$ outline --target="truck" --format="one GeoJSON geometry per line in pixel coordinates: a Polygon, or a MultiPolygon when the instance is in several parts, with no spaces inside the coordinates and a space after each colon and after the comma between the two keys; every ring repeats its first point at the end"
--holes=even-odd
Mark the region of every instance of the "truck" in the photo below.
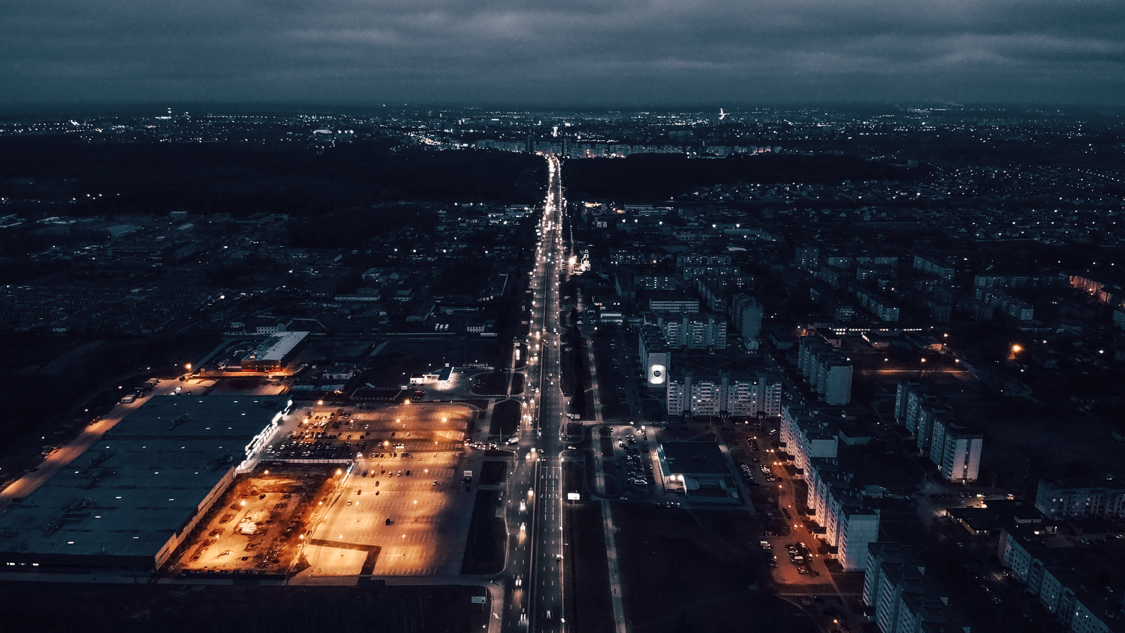
{"type": "Polygon", "coordinates": [[[136,396],[131,394],[125,396],[121,398],[120,403],[123,404],[129,404],[135,402],[136,396]]]}
{"type": "Polygon", "coordinates": [[[473,470],[464,470],[463,473],[463,483],[467,485],[471,485],[473,478],[473,470]]]}

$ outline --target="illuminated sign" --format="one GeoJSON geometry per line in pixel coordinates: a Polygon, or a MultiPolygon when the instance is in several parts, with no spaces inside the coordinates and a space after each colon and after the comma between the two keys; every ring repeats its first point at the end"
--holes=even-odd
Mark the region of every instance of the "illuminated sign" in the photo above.
{"type": "Polygon", "coordinates": [[[654,364],[649,367],[649,376],[648,380],[650,385],[657,385],[664,384],[666,379],[666,369],[664,365],[654,364]]]}

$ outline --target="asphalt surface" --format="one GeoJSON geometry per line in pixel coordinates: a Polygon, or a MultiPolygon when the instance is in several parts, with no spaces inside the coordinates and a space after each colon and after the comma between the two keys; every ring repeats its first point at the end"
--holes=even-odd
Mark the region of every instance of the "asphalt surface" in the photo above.
{"type": "Polygon", "coordinates": [[[508,480],[506,514],[509,536],[508,564],[503,579],[506,587],[503,623],[505,631],[567,631],[564,589],[566,562],[563,558],[563,505],[560,462],[566,423],[565,402],[560,386],[559,309],[560,303],[558,277],[563,252],[560,228],[563,204],[559,163],[555,157],[549,157],[550,181],[540,229],[538,260],[531,279],[533,302],[528,343],[533,362],[527,365],[527,388],[523,397],[529,415],[522,422],[515,467],[508,480]]]}

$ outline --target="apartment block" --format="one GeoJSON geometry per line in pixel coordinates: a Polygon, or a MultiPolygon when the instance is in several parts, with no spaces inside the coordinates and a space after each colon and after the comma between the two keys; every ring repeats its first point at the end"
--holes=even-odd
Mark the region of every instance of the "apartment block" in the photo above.
{"type": "Polygon", "coordinates": [[[949,481],[959,483],[968,483],[976,481],[978,477],[980,460],[983,443],[983,434],[980,430],[951,422],[939,417],[933,421],[933,437],[930,444],[929,458],[939,469],[943,477],[949,481]]]}
{"type": "Polygon", "coordinates": [[[1001,564],[1006,567],[1047,610],[1059,618],[1066,628],[1073,633],[1121,633],[1125,628],[1113,613],[1121,610],[1121,598],[1117,591],[1091,582],[1092,569],[1076,566],[1077,560],[1069,547],[1049,547],[1044,540],[1049,537],[1036,530],[1020,526],[1009,526],[1002,530],[998,552],[1001,564]]]}
{"type": "Polygon", "coordinates": [[[646,315],[646,322],[657,326],[663,334],[667,346],[672,349],[707,350],[709,349],[720,350],[727,348],[727,323],[720,315],[712,314],[688,315],[679,315],[660,313],[646,315]]]}
{"type": "Polygon", "coordinates": [[[851,399],[851,387],[853,367],[852,363],[838,352],[832,346],[822,339],[814,336],[804,336],[800,340],[799,370],[802,375],[816,391],[824,402],[831,405],[847,405],[851,399]]]}
{"type": "Polygon", "coordinates": [[[871,507],[869,500],[859,493],[852,474],[840,472],[833,458],[813,458],[808,461],[805,473],[808,489],[807,505],[811,516],[823,529],[823,534],[818,535],[829,547],[829,554],[836,558],[845,571],[862,571],[867,565],[868,545],[878,540],[880,511],[871,507]]]}
{"type": "Polygon", "coordinates": [[[812,458],[833,458],[837,457],[838,436],[828,425],[826,421],[818,417],[814,410],[785,404],[781,411],[781,421],[779,427],[780,441],[784,443],[788,453],[793,456],[794,464],[799,472],[805,470],[812,458]]]}
{"type": "Polygon", "coordinates": [[[1082,517],[1105,518],[1125,518],[1125,482],[1117,481],[1110,475],[1105,475],[1098,479],[1064,480],[1049,481],[1041,480],[1036,493],[1035,506],[1049,518],[1078,518],[1082,517]]]}
{"type": "Polygon", "coordinates": [[[678,416],[754,416],[760,414],[767,416],[781,415],[781,400],[782,384],[779,376],[764,372],[749,374],[730,373],[699,375],[689,372],[673,371],[669,377],[666,389],[666,407],[669,415],[678,416]]]}
{"type": "Polygon", "coordinates": [[[938,581],[926,574],[925,567],[918,562],[915,548],[892,543],[873,543],[868,546],[868,551],[864,574],[863,601],[873,612],[873,620],[881,633],[914,633],[932,631],[941,631],[963,633],[972,630],[962,615],[950,602],[938,581]]]}
{"type": "Polygon", "coordinates": [[[763,309],[759,302],[751,296],[741,292],[732,299],[730,310],[736,334],[741,337],[744,347],[748,350],[756,350],[760,346],[763,309]]]}

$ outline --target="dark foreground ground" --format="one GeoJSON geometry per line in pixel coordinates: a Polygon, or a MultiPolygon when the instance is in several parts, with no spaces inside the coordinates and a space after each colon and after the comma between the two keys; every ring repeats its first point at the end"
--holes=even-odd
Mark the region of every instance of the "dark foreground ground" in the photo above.
{"type": "Polygon", "coordinates": [[[630,503],[612,503],[613,522],[620,530],[616,538],[625,613],[630,633],[802,633],[816,631],[813,622],[792,605],[772,594],[769,586],[759,579],[765,565],[757,548],[756,528],[746,513],[727,511],[693,511],[630,503]]]}
{"type": "Polygon", "coordinates": [[[311,631],[362,632],[463,633],[481,630],[488,618],[484,606],[471,604],[471,595],[484,595],[484,588],[464,587],[265,587],[61,584],[0,582],[0,632],[9,633],[33,632],[38,633],[70,632],[101,633],[233,631],[241,633],[307,633],[311,631]]]}

